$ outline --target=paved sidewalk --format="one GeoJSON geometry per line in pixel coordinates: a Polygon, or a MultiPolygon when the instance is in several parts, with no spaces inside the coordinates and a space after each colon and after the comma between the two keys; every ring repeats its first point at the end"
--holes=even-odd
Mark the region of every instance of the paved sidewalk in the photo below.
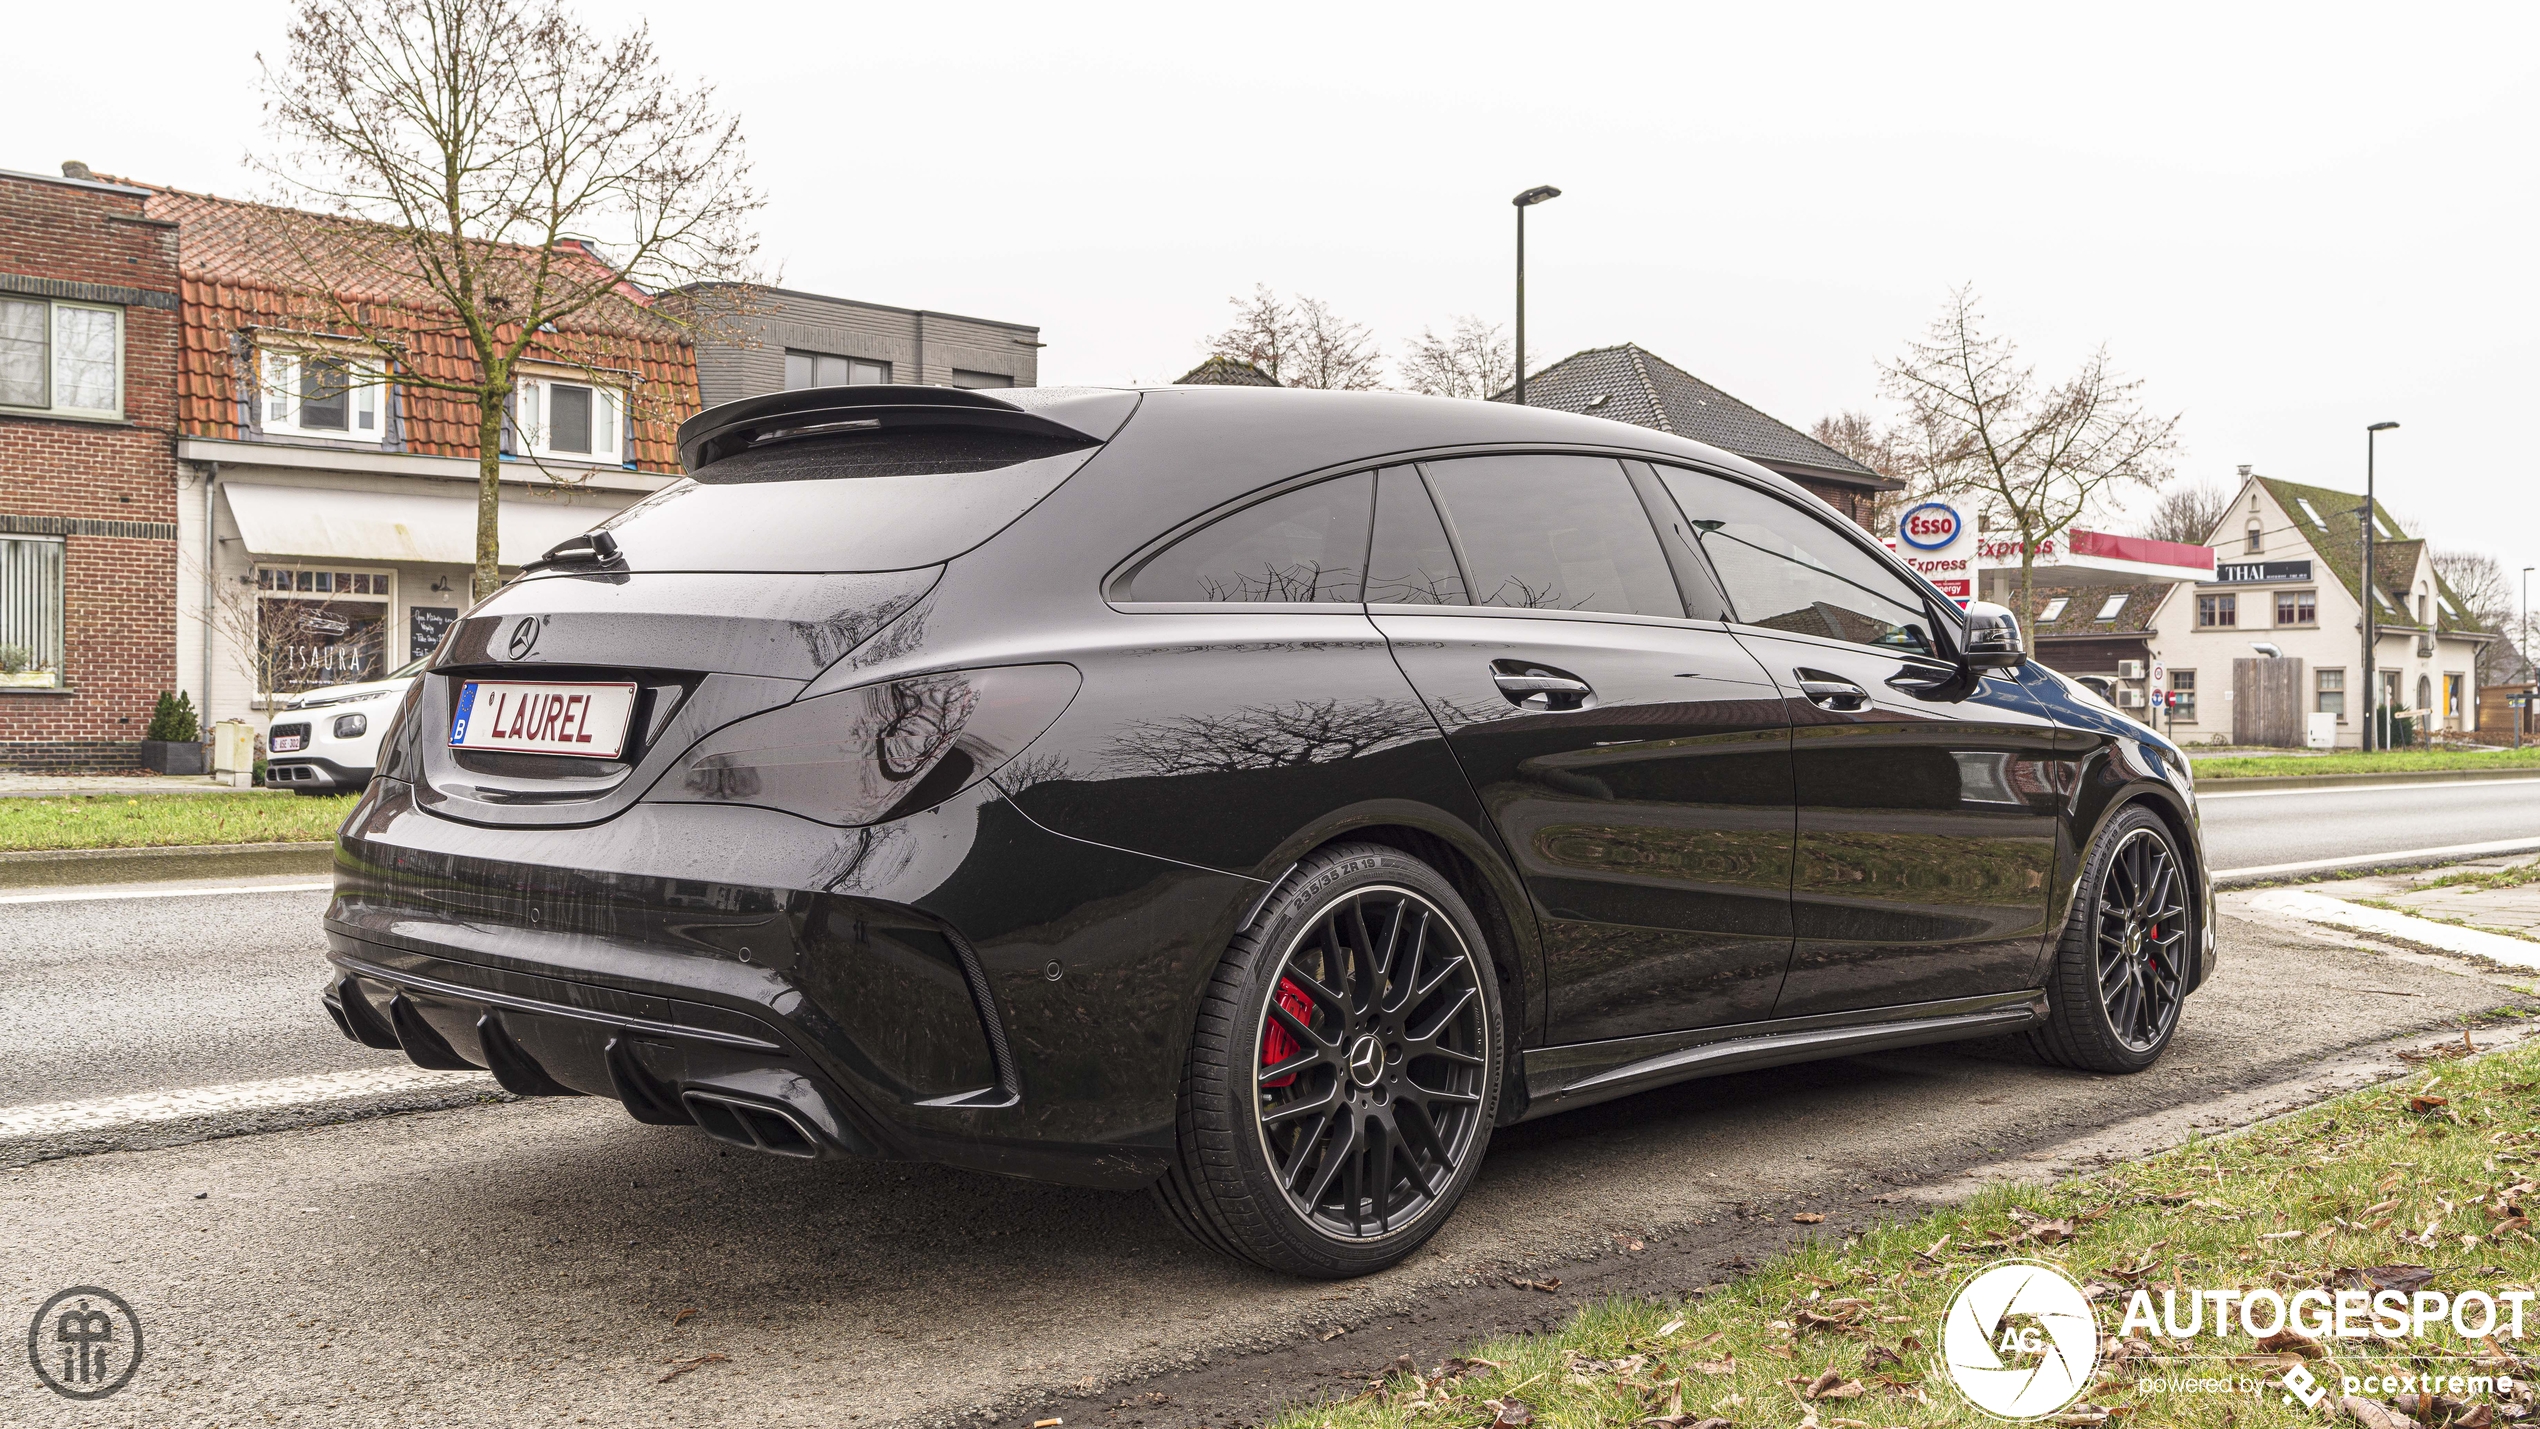
{"type": "Polygon", "coordinates": [[[2363,902],[2422,917],[2525,938],[2540,939],[2540,860],[2538,854],[2475,861],[2407,873],[2340,881],[2315,886],[2314,891],[2352,902],[2363,902]],[[2483,876],[2448,883],[2464,875],[2483,876]]]}

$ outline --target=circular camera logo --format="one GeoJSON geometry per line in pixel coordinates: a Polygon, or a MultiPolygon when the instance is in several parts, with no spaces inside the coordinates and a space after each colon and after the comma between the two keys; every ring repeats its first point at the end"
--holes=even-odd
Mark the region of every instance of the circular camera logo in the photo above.
{"type": "Polygon", "coordinates": [[[37,1311],[28,1333],[28,1357],[39,1379],[57,1394],[80,1400],[102,1399],[126,1386],[142,1359],[142,1333],[136,1314],[122,1298],[101,1288],[84,1286],[58,1292],[37,1311]]]}
{"type": "Polygon", "coordinates": [[[2035,1419],[2056,1413],[2076,1398],[2092,1378],[2097,1354],[2097,1323],[2081,1289],[2054,1267],[2028,1262],[2001,1262],[1982,1270],[1961,1287],[1946,1313],[1939,1350],[1948,1377],[1971,1404],[1990,1415],[2009,1420],[2035,1419]]]}

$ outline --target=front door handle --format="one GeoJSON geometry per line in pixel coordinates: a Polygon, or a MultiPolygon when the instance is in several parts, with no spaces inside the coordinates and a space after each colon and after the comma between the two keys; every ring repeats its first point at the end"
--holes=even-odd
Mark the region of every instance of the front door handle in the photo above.
{"type": "Polygon", "coordinates": [[[1564,671],[1525,662],[1497,660],[1492,667],[1493,683],[1514,706],[1531,711],[1573,711],[1591,707],[1595,701],[1594,691],[1588,683],[1564,671]]]}
{"type": "Polygon", "coordinates": [[[1838,712],[1857,712],[1867,708],[1871,697],[1861,686],[1846,680],[1803,678],[1799,682],[1799,690],[1810,702],[1822,708],[1838,712]]]}

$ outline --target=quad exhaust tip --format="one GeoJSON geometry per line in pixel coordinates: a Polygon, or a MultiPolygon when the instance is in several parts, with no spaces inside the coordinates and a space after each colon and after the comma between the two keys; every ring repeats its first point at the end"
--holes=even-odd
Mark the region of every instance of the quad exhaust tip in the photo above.
{"type": "Polygon", "coordinates": [[[714,1139],[756,1150],[797,1159],[811,1159],[819,1156],[819,1144],[811,1132],[793,1113],[772,1104],[690,1089],[681,1098],[698,1126],[714,1139]]]}

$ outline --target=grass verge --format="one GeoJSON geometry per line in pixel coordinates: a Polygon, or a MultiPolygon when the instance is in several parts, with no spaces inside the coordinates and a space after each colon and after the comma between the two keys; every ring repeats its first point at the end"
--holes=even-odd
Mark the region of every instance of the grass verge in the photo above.
{"type": "MultiPolygon", "coordinates": [[[[1559,1333],[1487,1342],[1423,1374],[1407,1364],[1354,1399],[1289,1410],[1272,1429],[1470,1429],[1474,1426],[1819,1426],[1824,1429],[1997,1423],[1962,1398],[1933,1354],[1951,1298],[1982,1267],[2010,1257],[2055,1265],[2091,1297],[2101,1339],[2095,1377],[2053,1422],[2251,1429],[2323,1422],[2485,1429],[2532,1413],[2522,1342],[2428,1325],[2424,1338],[2253,1339],[2241,1331],[2168,1339],[2165,1326],[2119,1334],[2135,1290],[2177,1288],[2182,1320],[2194,1300],[2184,1290],[2298,1290],[2507,1291],[2540,1282],[2540,1253],[2523,1211],[2540,1203],[2540,1048],[2431,1065],[2400,1083],[2354,1094],[2236,1136],[2203,1142],[2093,1178],[1986,1190],[1962,1207],[1793,1250],[1754,1274],[1679,1301],[1615,1300],[1586,1307],[1559,1333]],[[2339,1404],[2346,1376],[2507,1374],[2512,1390],[2412,1404],[2398,1386],[2339,1404]],[[2314,1409],[2289,1399],[2283,1376],[2298,1365],[2328,1391],[2314,1409]],[[2180,1392],[2180,1381],[2224,1382],[2230,1389],[2180,1392]]],[[[2524,1333],[2540,1337],[2540,1302],[2523,1310],[2524,1333]]]]}
{"type": "Polygon", "coordinates": [[[2540,768],[2540,745],[2524,749],[2485,752],[2430,749],[2412,749],[2303,756],[2222,756],[2192,761],[2197,782],[2251,777],[2423,772],[2495,768],[2540,768]]]}
{"type": "Polygon", "coordinates": [[[106,849],[316,841],[330,839],[359,796],[304,797],[283,793],[247,795],[91,795],[0,799],[0,851],[106,849]]]}

